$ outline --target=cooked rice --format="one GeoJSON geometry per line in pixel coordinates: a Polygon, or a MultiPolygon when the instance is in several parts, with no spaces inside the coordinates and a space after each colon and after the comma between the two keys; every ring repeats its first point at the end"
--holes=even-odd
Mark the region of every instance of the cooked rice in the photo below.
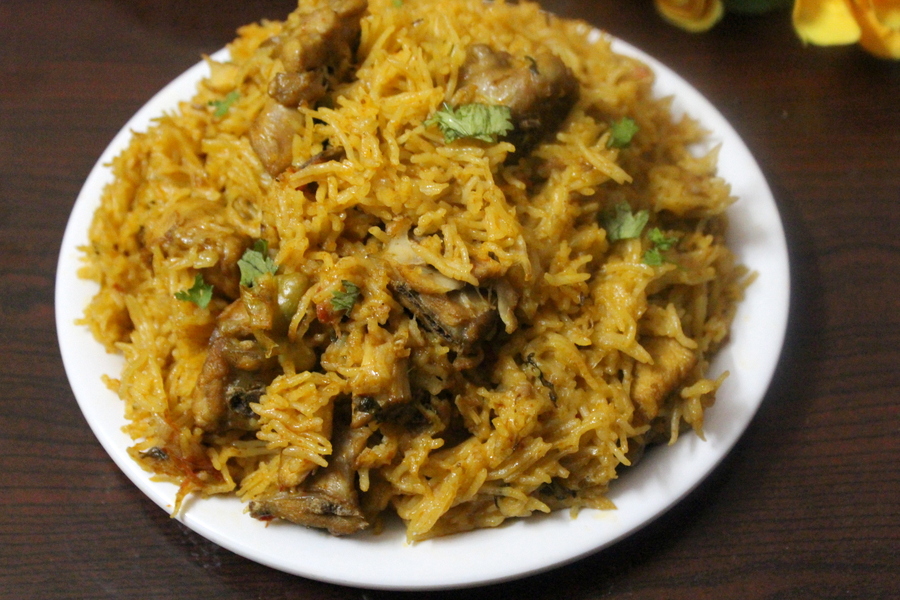
{"type": "Polygon", "coordinates": [[[330,90],[322,102],[299,110],[304,123],[293,139],[293,166],[276,179],[269,175],[249,142],[248,131],[267,101],[267,83],[285,67],[266,51],[266,41],[281,31],[281,21],[242,26],[225,63],[208,60],[211,74],[199,84],[196,95],[137,134],[111,165],[115,178],[105,191],[91,227],[82,275],[100,284],[83,320],[108,351],[125,355],[125,369],[110,385],[123,399],[132,457],[158,476],[179,485],[178,504],[189,494],[235,494],[248,503],[297,487],[330,462],[333,420],[349,399],[385,395],[396,382],[398,364],[407,367],[416,419],[374,419],[363,425],[371,437],[353,465],[363,511],[377,529],[378,514],[395,510],[412,540],[498,525],[507,519],[564,508],[614,508],[606,496],[610,482],[651,442],[672,441],[687,427],[702,435],[703,416],[723,378],[706,379],[710,358],[723,343],[748,276],[723,241],[731,189],[716,173],[716,151],[697,157],[691,151],[705,134],[691,118],[672,121],[669,100],[653,98],[653,73],[638,60],[617,54],[586,23],[547,16],[536,4],[473,0],[372,0],[364,17],[354,76],[330,90]],[[266,240],[279,275],[300,274],[308,283],[283,339],[257,337],[278,360],[278,373],[253,407],[253,428],[209,431],[197,426],[192,406],[218,317],[231,301],[220,286],[206,309],[174,297],[221,262],[227,249],[245,250],[256,239],[266,240]],[[580,85],[579,99],[560,129],[523,160],[507,160],[514,146],[463,139],[449,144],[427,119],[455,94],[468,45],[481,42],[522,57],[550,50],[572,70],[580,85]],[[422,260],[448,279],[483,287],[476,268],[486,260],[514,292],[515,305],[474,370],[398,302],[383,255],[391,239],[411,235],[422,260]],[[672,339],[695,359],[648,420],[632,396],[638,365],[654,363],[647,340],[672,339]],[[610,242],[603,218],[620,203],[650,214],[641,237],[610,242]],[[346,280],[361,290],[352,310],[324,324],[319,317],[346,280]],[[610,123],[628,116],[640,127],[629,148],[607,148],[610,123]],[[679,240],[659,266],[645,264],[653,226],[679,240]],[[328,148],[342,148],[343,156],[322,162],[313,160],[328,148]],[[214,104],[236,91],[226,112],[214,104]]]}

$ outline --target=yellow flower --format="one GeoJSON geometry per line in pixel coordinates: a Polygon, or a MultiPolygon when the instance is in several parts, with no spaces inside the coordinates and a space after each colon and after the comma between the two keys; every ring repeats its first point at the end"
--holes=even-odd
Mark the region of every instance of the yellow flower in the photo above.
{"type": "Polygon", "coordinates": [[[900,0],[855,0],[853,4],[856,17],[861,29],[860,45],[874,55],[884,58],[900,59],[900,0]]]}
{"type": "Polygon", "coordinates": [[[900,0],[796,0],[793,11],[793,22],[795,30],[804,42],[819,45],[839,45],[859,42],[861,46],[874,55],[884,58],[900,59],[900,0]]]}
{"type": "Polygon", "coordinates": [[[708,30],[720,20],[725,12],[722,0],[654,0],[657,10],[666,20],[683,29],[693,32],[700,32],[708,30]]]}

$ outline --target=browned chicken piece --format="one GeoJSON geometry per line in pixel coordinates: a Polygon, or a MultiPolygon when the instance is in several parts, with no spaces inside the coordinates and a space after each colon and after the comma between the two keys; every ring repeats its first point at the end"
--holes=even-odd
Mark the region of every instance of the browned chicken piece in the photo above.
{"type": "Polygon", "coordinates": [[[324,0],[298,10],[289,17],[281,34],[269,41],[273,58],[280,59],[285,70],[271,79],[267,90],[271,100],[257,117],[249,132],[251,144],[269,174],[276,177],[291,165],[293,135],[302,125],[302,119],[296,109],[302,105],[313,105],[325,95],[331,82],[343,80],[350,69],[361,30],[360,19],[368,7],[367,0],[324,0]]]}
{"type": "Polygon", "coordinates": [[[226,415],[227,405],[225,397],[226,380],[231,375],[231,366],[224,356],[223,347],[224,341],[218,331],[214,330],[210,345],[195,388],[194,388],[191,407],[196,425],[206,431],[217,429],[221,421],[226,415]]]}
{"type": "Polygon", "coordinates": [[[544,137],[556,131],[564,121],[579,97],[579,84],[573,73],[560,58],[550,52],[538,52],[534,56],[516,57],[506,52],[496,51],[486,44],[476,44],[468,47],[466,60],[460,72],[460,88],[455,100],[457,104],[468,102],[481,102],[498,105],[504,105],[510,107],[514,130],[505,138],[515,145],[517,155],[526,154],[544,137]]]}
{"type": "Polygon", "coordinates": [[[387,233],[392,237],[382,256],[392,270],[392,279],[405,283],[413,288],[416,292],[431,294],[442,294],[455,290],[461,289],[465,283],[446,276],[439,272],[436,268],[425,261],[416,250],[417,242],[411,239],[406,228],[408,224],[395,222],[388,225],[387,233]]]}
{"type": "Polygon", "coordinates": [[[480,288],[445,276],[418,256],[407,233],[403,231],[395,234],[382,256],[389,268],[391,280],[390,286],[397,301],[410,311],[426,329],[446,340],[455,351],[463,355],[470,354],[478,343],[493,337],[500,319],[495,295],[491,290],[480,288]]]}
{"type": "Polygon", "coordinates": [[[291,72],[278,73],[270,82],[267,90],[270,97],[284,107],[297,107],[303,104],[312,104],[323,96],[327,90],[323,74],[318,71],[306,71],[301,73],[291,72]]]}
{"type": "Polygon", "coordinates": [[[285,70],[283,76],[274,78],[268,89],[269,95],[287,106],[297,106],[301,100],[297,98],[298,91],[307,86],[320,87],[324,94],[324,81],[329,75],[340,81],[345,77],[353,61],[353,55],[357,47],[361,29],[360,21],[368,6],[367,0],[324,0],[307,7],[302,7],[290,16],[281,35],[275,56],[281,60],[285,70]],[[307,78],[313,71],[318,71],[315,77],[307,78]],[[299,79],[307,79],[306,83],[301,83],[299,79]]]}
{"type": "Polygon", "coordinates": [[[293,108],[288,108],[271,99],[254,121],[249,130],[249,137],[251,145],[268,173],[274,177],[281,173],[290,166],[293,160],[293,137],[303,124],[303,120],[299,112],[293,108]]]}
{"type": "Polygon", "coordinates": [[[219,205],[207,200],[198,200],[192,206],[188,200],[161,225],[166,229],[158,233],[146,232],[145,244],[149,247],[156,246],[160,248],[165,256],[183,256],[192,251],[202,252],[211,250],[218,258],[215,265],[203,270],[204,280],[222,294],[231,299],[236,299],[240,294],[238,282],[239,269],[237,264],[243,253],[250,244],[250,237],[234,234],[229,230],[218,226],[215,213],[221,209],[219,205]]]}
{"type": "Polygon", "coordinates": [[[237,370],[225,386],[225,398],[227,407],[233,414],[233,420],[242,418],[248,421],[257,417],[249,404],[259,402],[265,391],[272,378],[258,371],[241,371],[237,370]]]}
{"type": "Polygon", "coordinates": [[[499,320],[499,314],[494,300],[488,291],[468,285],[460,289],[441,294],[420,293],[405,281],[392,281],[391,286],[398,301],[413,314],[426,329],[437,334],[447,341],[452,349],[463,355],[472,353],[480,342],[491,339],[496,332],[499,320]]]}
{"type": "Polygon", "coordinates": [[[253,320],[259,320],[259,315],[251,315],[243,299],[239,299],[231,304],[219,315],[216,327],[210,339],[208,352],[199,376],[192,400],[192,410],[196,425],[206,431],[217,431],[221,429],[249,429],[251,420],[256,417],[249,406],[249,402],[256,402],[274,376],[273,370],[278,361],[268,356],[253,336],[253,320]]]}
{"type": "Polygon", "coordinates": [[[405,405],[412,401],[413,395],[409,378],[409,360],[405,358],[398,358],[393,364],[390,387],[381,393],[364,396],[354,397],[352,402],[351,427],[360,427],[368,423],[376,416],[399,406],[405,405]]]}
{"type": "Polygon", "coordinates": [[[647,423],[658,415],[660,407],[665,399],[678,385],[696,364],[697,358],[695,352],[683,346],[675,339],[666,337],[651,337],[640,341],[653,360],[653,364],[637,363],[635,367],[631,393],[635,406],[647,423]]]}
{"type": "Polygon", "coordinates": [[[371,433],[368,428],[350,428],[346,422],[340,422],[336,419],[332,437],[332,454],[327,467],[320,469],[295,489],[277,492],[268,497],[250,502],[250,512],[253,517],[260,519],[278,518],[308,527],[326,529],[333,535],[347,535],[366,529],[370,524],[361,510],[355,482],[357,457],[362,452],[371,433]]]}

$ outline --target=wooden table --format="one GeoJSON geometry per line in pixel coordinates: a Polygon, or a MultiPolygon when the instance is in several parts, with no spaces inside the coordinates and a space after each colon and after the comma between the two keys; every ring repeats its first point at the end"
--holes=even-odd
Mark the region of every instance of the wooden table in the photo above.
{"type": "MultiPolygon", "coordinates": [[[[794,35],[786,12],[759,17],[729,16],[710,33],[691,36],[660,21],[649,0],[559,0],[545,5],[562,16],[582,18],[640,47],[672,67],[716,104],[750,146],[773,188],[787,230],[792,270],[792,306],[784,356],[760,411],[733,452],[693,494],[633,537],[573,564],[531,578],[479,589],[421,595],[438,598],[900,598],[900,591],[900,241],[900,62],[877,61],[857,48],[805,48],[794,35]]],[[[193,533],[154,505],[113,464],[84,421],[68,384],[57,347],[53,301],[56,260],[67,217],[86,175],[114,134],[151,95],[206,53],[224,46],[239,25],[263,18],[283,18],[293,7],[291,0],[4,0],[0,5],[0,395],[0,598],[157,598],[262,599],[389,598],[397,594],[339,587],[287,575],[241,558],[193,533]]]]}

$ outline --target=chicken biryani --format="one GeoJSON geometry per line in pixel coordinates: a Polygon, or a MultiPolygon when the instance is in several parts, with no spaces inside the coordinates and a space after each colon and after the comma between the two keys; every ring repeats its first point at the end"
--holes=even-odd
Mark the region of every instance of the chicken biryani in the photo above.
{"type": "Polygon", "coordinates": [[[703,417],[725,375],[708,375],[709,360],[724,342],[749,275],[725,244],[726,208],[734,201],[728,184],[716,175],[716,150],[697,152],[706,133],[689,117],[673,118],[669,99],[653,96],[654,73],[641,61],[613,52],[609,40],[583,22],[554,18],[534,3],[472,0],[304,0],[285,19],[242,26],[223,60],[206,59],[209,71],[192,98],[154,120],[111,164],[113,175],[92,221],[81,275],[100,284],[82,320],[109,351],[124,355],[124,370],[107,384],[122,398],[133,459],[157,477],[177,484],[176,512],[188,495],[234,494],[246,503],[248,517],[318,528],[339,536],[381,529],[387,515],[398,514],[411,541],[497,525],[508,519],[561,509],[614,508],[606,496],[611,482],[652,444],[670,443],[687,430],[702,436],[703,417]]]}

